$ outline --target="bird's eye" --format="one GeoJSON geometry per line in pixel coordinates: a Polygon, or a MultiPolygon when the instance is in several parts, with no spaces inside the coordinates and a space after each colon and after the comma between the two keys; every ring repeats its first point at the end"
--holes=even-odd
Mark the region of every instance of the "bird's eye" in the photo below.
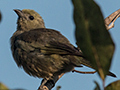
{"type": "Polygon", "coordinates": [[[35,18],[33,16],[29,16],[29,19],[32,20],[35,18]]]}

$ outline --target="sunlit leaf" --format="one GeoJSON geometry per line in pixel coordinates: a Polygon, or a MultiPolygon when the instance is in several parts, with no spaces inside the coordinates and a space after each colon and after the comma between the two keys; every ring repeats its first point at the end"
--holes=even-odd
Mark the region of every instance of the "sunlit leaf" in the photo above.
{"type": "Polygon", "coordinates": [[[106,29],[106,28],[104,24],[104,20],[102,14],[98,5],[92,0],[72,0],[72,1],[74,5],[74,19],[76,26],[75,34],[77,42],[77,44],[81,49],[87,60],[89,60],[93,67],[93,68],[97,70],[99,74],[102,79],[103,80],[104,80],[106,75],[108,74],[111,63],[112,58],[114,51],[114,45],[109,33],[106,29]]]}
{"type": "Polygon", "coordinates": [[[106,87],[105,90],[120,90],[120,80],[113,82],[106,87]]]}

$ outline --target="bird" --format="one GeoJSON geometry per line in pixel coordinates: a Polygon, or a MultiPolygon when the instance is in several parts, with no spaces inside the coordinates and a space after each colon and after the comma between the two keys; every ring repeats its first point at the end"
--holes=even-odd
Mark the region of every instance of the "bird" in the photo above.
{"type": "Polygon", "coordinates": [[[88,60],[85,59],[85,57],[82,52],[79,48],[72,45],[66,37],[62,35],[59,31],[51,29],[46,28],[44,22],[44,21],[40,15],[35,11],[30,9],[25,9],[21,10],[17,9],[14,9],[15,13],[18,15],[17,26],[17,30],[15,31],[10,39],[11,41],[11,49],[13,57],[18,67],[22,67],[27,74],[34,77],[42,78],[45,80],[52,80],[57,76],[63,73],[66,73],[71,71],[74,70],[75,67],[81,67],[81,65],[84,65],[92,68],[92,67],[88,60]]]}

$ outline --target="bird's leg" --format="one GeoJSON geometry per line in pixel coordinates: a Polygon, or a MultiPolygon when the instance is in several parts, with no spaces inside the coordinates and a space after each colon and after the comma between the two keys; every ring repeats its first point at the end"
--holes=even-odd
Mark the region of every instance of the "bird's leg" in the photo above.
{"type": "Polygon", "coordinates": [[[41,85],[44,85],[48,80],[47,79],[43,79],[41,82],[41,85]]]}
{"type": "Polygon", "coordinates": [[[52,89],[55,85],[55,84],[54,80],[48,80],[45,84],[46,88],[47,86],[49,90],[51,90],[51,87],[52,89]]]}
{"type": "Polygon", "coordinates": [[[95,71],[87,72],[79,71],[78,71],[74,69],[71,71],[74,72],[85,74],[93,74],[97,72],[95,71]]]}
{"type": "Polygon", "coordinates": [[[62,76],[66,73],[63,73],[58,76],[58,81],[62,76]]]}
{"type": "Polygon", "coordinates": [[[40,90],[51,90],[51,87],[52,89],[55,85],[55,84],[54,80],[51,80],[43,79],[39,88],[37,89],[40,90]]]}
{"type": "Polygon", "coordinates": [[[53,79],[48,80],[45,84],[45,86],[49,87],[49,89],[53,88],[54,87],[56,82],[65,74],[63,73],[57,76],[54,76],[53,79]]]}
{"type": "Polygon", "coordinates": [[[45,82],[46,84],[48,80],[47,79],[43,79],[41,82],[41,84],[39,88],[37,89],[40,90],[50,90],[45,86],[45,82]]]}
{"type": "Polygon", "coordinates": [[[65,74],[63,73],[58,76],[54,76],[53,79],[43,79],[39,88],[37,89],[40,90],[50,90],[54,87],[56,82],[65,74]]]}

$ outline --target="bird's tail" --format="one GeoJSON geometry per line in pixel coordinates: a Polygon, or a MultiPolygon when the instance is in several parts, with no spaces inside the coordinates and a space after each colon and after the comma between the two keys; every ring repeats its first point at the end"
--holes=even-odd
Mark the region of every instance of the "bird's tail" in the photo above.
{"type": "MultiPolygon", "coordinates": [[[[81,59],[80,57],[80,62],[81,64],[90,68],[94,69],[96,69],[92,67],[91,63],[87,60],[83,58],[81,59]]],[[[109,73],[107,75],[114,77],[115,77],[117,76],[113,73],[109,71],[109,73]]]]}

